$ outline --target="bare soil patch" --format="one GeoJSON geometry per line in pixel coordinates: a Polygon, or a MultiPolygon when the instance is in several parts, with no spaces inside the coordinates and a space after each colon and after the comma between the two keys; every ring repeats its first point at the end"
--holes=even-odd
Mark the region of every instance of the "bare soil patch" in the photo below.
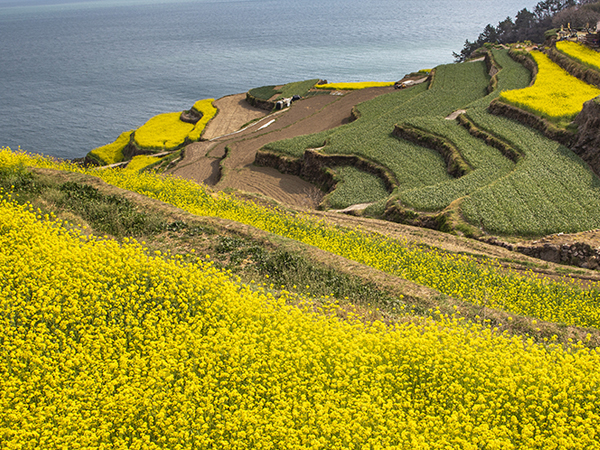
{"type": "Polygon", "coordinates": [[[245,100],[245,94],[236,94],[220,98],[213,103],[218,110],[218,114],[207,124],[203,134],[203,138],[209,140],[237,131],[244,125],[253,120],[261,118],[268,114],[267,111],[249,105],[245,100]]]}
{"type": "MultiPolygon", "coordinates": [[[[319,132],[337,127],[351,121],[352,109],[356,104],[376,97],[385,93],[392,92],[394,88],[374,88],[357,91],[353,91],[340,96],[332,95],[319,95],[294,102],[291,107],[277,116],[274,123],[263,129],[259,130],[250,129],[246,132],[237,134],[233,139],[222,140],[211,152],[211,156],[225,155],[225,147],[229,148],[227,159],[222,163],[228,170],[226,177],[234,176],[234,169],[250,166],[254,161],[257,150],[268,143],[301,135],[319,132]]],[[[217,186],[218,189],[225,185],[223,179],[217,186]]]]}
{"type": "Polygon", "coordinates": [[[220,112],[209,123],[202,137],[211,141],[194,143],[186,147],[182,161],[168,172],[182,177],[214,186],[218,189],[233,188],[252,193],[268,196],[281,203],[292,206],[306,208],[316,208],[320,199],[313,185],[295,176],[282,174],[273,169],[253,167],[257,150],[268,143],[301,135],[320,132],[348,123],[352,120],[352,110],[355,105],[386,93],[393,92],[393,87],[365,89],[343,93],[335,92],[342,95],[316,95],[295,102],[287,109],[269,114],[246,103],[244,94],[240,94],[224,97],[213,102],[220,112]],[[240,127],[253,120],[257,121],[241,131],[240,127]]]}
{"type": "Polygon", "coordinates": [[[199,141],[185,147],[182,160],[173,168],[167,171],[168,173],[200,183],[213,185],[218,181],[219,167],[219,159],[208,157],[207,154],[210,148],[215,145],[213,142],[205,141],[199,141]]]}
{"type": "Polygon", "coordinates": [[[298,177],[290,175],[282,174],[273,168],[265,167],[258,167],[252,165],[235,170],[235,174],[228,173],[219,186],[221,190],[231,188],[239,191],[252,193],[266,196],[286,205],[293,206],[298,208],[313,209],[317,208],[324,195],[324,194],[311,184],[298,177]]]}

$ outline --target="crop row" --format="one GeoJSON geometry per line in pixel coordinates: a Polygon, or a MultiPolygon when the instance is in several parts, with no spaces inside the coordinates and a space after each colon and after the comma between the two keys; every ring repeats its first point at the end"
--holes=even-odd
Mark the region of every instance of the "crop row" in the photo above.
{"type": "MultiPolygon", "coordinates": [[[[596,286],[586,289],[562,282],[552,282],[504,270],[492,264],[483,264],[469,257],[450,254],[435,250],[427,251],[381,235],[329,226],[308,216],[296,216],[270,210],[223,193],[213,196],[203,187],[189,181],[171,177],[160,177],[151,173],[134,174],[115,169],[90,172],[110,184],[160,200],[201,216],[215,216],[247,224],[260,229],[305,243],[432,288],[444,294],[476,304],[500,309],[549,321],[588,327],[600,327],[600,292],[596,286]]],[[[58,165],[47,159],[30,157],[4,149],[0,154],[1,165],[12,166],[20,164],[59,168],[66,170],[84,170],[67,164],[58,165]]]]}
{"type": "Polygon", "coordinates": [[[506,91],[499,95],[501,99],[509,103],[554,121],[570,121],[580,112],[584,103],[589,100],[600,95],[600,90],[572,76],[542,53],[534,50],[531,54],[538,67],[538,73],[534,85],[525,89],[506,91]]]}
{"type": "Polygon", "coordinates": [[[600,71],[600,53],[597,52],[586,46],[570,41],[560,41],[556,43],[556,47],[559,51],[576,60],[596,70],[600,71]]]}
{"type": "MultiPolygon", "coordinates": [[[[0,398],[0,438],[3,448],[180,448],[272,449],[277,448],[470,449],[592,448],[598,442],[600,426],[600,353],[577,346],[539,345],[454,318],[416,319],[408,316],[392,325],[337,319],[335,303],[313,313],[310,299],[297,298],[286,292],[275,298],[268,288],[237,284],[209,262],[192,264],[147,250],[134,241],[117,242],[85,236],[24,206],[0,197],[0,398]]],[[[160,178],[144,177],[148,188],[158,193],[160,178]]]]}

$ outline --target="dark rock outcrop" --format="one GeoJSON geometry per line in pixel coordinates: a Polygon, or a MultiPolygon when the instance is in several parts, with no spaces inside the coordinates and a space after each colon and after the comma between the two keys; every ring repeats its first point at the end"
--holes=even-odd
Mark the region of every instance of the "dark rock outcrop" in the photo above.
{"type": "Polygon", "coordinates": [[[190,109],[192,110],[187,110],[182,112],[180,116],[180,120],[184,122],[192,124],[196,124],[202,117],[202,116],[203,115],[194,109],[190,109]]]}
{"type": "Polygon", "coordinates": [[[542,245],[532,246],[517,246],[515,250],[526,255],[541,259],[545,261],[576,266],[595,270],[599,268],[600,256],[600,250],[592,248],[589,244],[581,242],[577,242],[572,244],[562,244],[562,245],[546,243],[542,245]]]}
{"type": "Polygon", "coordinates": [[[575,119],[578,129],[572,149],[576,154],[586,161],[595,173],[600,176],[600,97],[597,97],[585,103],[582,110],[575,119]]]}

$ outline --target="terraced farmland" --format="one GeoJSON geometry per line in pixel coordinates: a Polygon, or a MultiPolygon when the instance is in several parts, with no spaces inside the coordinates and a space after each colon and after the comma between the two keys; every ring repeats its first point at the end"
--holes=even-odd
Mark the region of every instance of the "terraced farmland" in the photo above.
{"type": "Polygon", "coordinates": [[[305,148],[325,146],[318,151],[328,154],[357,154],[391,169],[398,181],[395,192],[387,198],[388,204],[415,212],[439,212],[450,206],[467,222],[484,231],[504,235],[535,236],[559,232],[574,232],[600,227],[600,182],[585,163],[565,147],[518,122],[490,114],[486,109],[492,100],[529,85],[531,78],[529,71],[509,57],[507,51],[495,49],[492,54],[501,71],[495,76],[495,89],[488,95],[483,91],[489,81],[482,62],[437,67],[431,89],[421,86],[377,98],[356,107],[360,118],[355,122],[327,132],[269,144],[268,150],[301,158],[305,148]],[[444,139],[455,147],[472,170],[460,177],[451,176],[441,155],[434,150],[391,136],[394,124],[403,124],[444,139]],[[504,147],[510,147],[512,154],[505,154],[472,135],[454,121],[444,118],[455,109],[464,109],[474,126],[500,139],[504,147]]]}
{"type": "Polygon", "coordinates": [[[543,117],[547,118],[558,123],[568,123],[580,112],[585,102],[600,95],[600,90],[570,75],[563,69],[553,62],[544,54],[534,50],[531,54],[537,65],[539,71],[533,86],[522,89],[503,92],[500,97],[504,101],[543,117]]]}
{"type": "MultiPolygon", "coordinates": [[[[8,447],[80,448],[107,446],[129,448],[407,448],[593,448],[599,437],[600,287],[590,270],[584,283],[555,269],[545,277],[541,265],[526,261],[542,273],[529,272],[510,257],[508,263],[479,254],[457,252],[359,228],[346,228],[265,202],[264,206],[178,178],[133,170],[149,163],[147,156],[136,158],[130,169],[97,170],[0,149],[0,341],[0,441],[8,447]],[[132,229],[148,232],[153,248],[115,232],[115,239],[95,237],[89,227],[53,219],[53,208],[62,205],[66,192],[111,200],[132,229]],[[342,273],[310,265],[310,275],[326,273],[322,296],[298,293],[297,287],[276,284],[286,271],[296,277],[298,255],[273,249],[293,246],[362,275],[393,278],[403,292],[392,295],[379,285],[360,283],[350,297],[338,289],[342,273]],[[248,265],[260,268],[246,285],[218,266],[220,260],[203,252],[231,253],[228,269],[242,273],[248,265]],[[111,190],[90,174],[124,190],[141,205],[102,194],[82,181],[111,190]],[[177,220],[152,217],[147,224],[137,224],[151,210],[170,211],[177,220]],[[45,211],[14,202],[34,197],[45,211]],[[45,198],[36,198],[48,189],[50,177],[60,186],[45,198]],[[243,235],[262,236],[245,249],[243,235]],[[374,306],[362,297],[379,299],[374,306]]],[[[495,91],[486,96],[487,77],[482,62],[437,68],[433,84],[396,92],[357,106],[359,120],[325,132],[270,144],[270,149],[301,157],[305,149],[321,147],[324,154],[355,154],[392,169],[398,183],[390,196],[380,179],[351,167],[337,167],[342,183],[329,197],[330,205],[342,206],[353,201],[375,201],[374,209],[382,209],[384,201],[426,212],[454,208],[473,224],[498,233],[526,234],[594,227],[600,210],[600,181],[571,151],[528,127],[487,112],[487,105],[505,89],[527,86],[530,74],[500,50],[493,53],[501,67],[495,91]],[[450,176],[444,155],[391,134],[398,123],[419,131],[425,139],[447,142],[469,167],[462,176],[450,176]],[[473,126],[492,134],[502,146],[490,147],[446,115],[461,107],[473,126]]],[[[94,224],[105,221],[77,215],[72,208],[69,217],[94,224]]],[[[87,204],[97,212],[106,206],[98,201],[87,204]]]]}

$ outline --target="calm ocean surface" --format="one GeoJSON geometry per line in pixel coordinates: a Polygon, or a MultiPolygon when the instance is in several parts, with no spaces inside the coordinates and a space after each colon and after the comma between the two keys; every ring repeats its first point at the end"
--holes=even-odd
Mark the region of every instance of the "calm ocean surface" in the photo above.
{"type": "Polygon", "coordinates": [[[123,131],[138,127],[151,117],[159,113],[188,109],[197,100],[244,92],[254,87],[322,77],[330,81],[396,81],[409,72],[453,61],[452,52],[461,50],[465,39],[474,40],[488,22],[494,25],[504,18],[536,4],[537,0],[431,0],[313,0],[177,1],[161,0],[97,1],[56,4],[52,1],[0,0],[0,145],[66,158],[81,157],[95,147],[111,142],[123,131]]]}

